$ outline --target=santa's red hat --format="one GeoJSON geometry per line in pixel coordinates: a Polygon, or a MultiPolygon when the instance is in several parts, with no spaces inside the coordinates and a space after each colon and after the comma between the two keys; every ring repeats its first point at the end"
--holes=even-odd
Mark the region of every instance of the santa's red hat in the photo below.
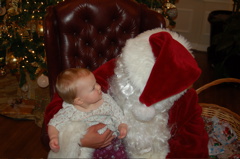
{"type": "Polygon", "coordinates": [[[149,106],[171,96],[180,92],[186,89],[190,86],[199,78],[201,71],[198,66],[194,58],[184,46],[174,39],[172,37],[168,32],[160,32],[154,34],[150,36],[149,41],[152,48],[152,51],[156,59],[155,63],[150,74],[149,78],[143,91],[140,97],[140,101],[146,105],[149,106]]]}
{"type": "Polygon", "coordinates": [[[150,106],[160,101],[177,94],[185,90],[189,87],[200,77],[201,71],[198,65],[190,51],[189,42],[185,38],[174,32],[168,30],[160,29],[153,29],[155,30],[148,31],[133,39],[128,41],[123,51],[123,56],[126,67],[129,73],[129,77],[133,84],[142,91],[142,92],[139,98],[140,102],[146,105],[146,106],[150,106]]]}

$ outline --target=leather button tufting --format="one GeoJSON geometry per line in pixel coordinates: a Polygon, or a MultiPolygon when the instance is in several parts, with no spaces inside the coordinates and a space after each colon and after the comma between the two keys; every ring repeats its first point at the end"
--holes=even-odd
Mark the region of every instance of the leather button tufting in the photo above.
{"type": "Polygon", "coordinates": [[[44,19],[45,24],[44,28],[46,32],[45,37],[45,46],[48,64],[49,79],[51,84],[49,85],[52,97],[55,92],[56,75],[64,69],[72,67],[86,67],[92,70],[94,70],[107,61],[119,55],[127,39],[132,38],[144,31],[165,25],[165,21],[161,14],[159,14],[139,4],[132,0],[64,0],[66,1],[50,7],[49,8],[44,19]]]}

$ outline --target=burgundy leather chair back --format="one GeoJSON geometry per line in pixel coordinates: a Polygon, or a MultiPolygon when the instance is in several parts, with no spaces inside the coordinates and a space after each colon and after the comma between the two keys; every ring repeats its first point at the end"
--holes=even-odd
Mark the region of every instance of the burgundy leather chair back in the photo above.
{"type": "Polygon", "coordinates": [[[82,67],[90,69],[92,71],[99,67],[99,66],[120,54],[123,46],[124,46],[127,39],[132,38],[145,31],[158,27],[165,27],[165,21],[162,15],[149,9],[144,5],[138,3],[132,0],[67,0],[56,5],[48,7],[44,22],[44,31],[45,45],[48,69],[48,74],[50,86],[50,93],[51,98],[55,92],[55,84],[57,75],[64,69],[74,67],[82,67]]]}

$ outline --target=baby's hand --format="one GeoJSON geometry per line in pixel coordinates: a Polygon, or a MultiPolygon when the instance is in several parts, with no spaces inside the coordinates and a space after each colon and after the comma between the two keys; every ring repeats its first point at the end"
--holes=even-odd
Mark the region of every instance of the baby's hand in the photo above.
{"type": "Polygon", "coordinates": [[[118,138],[121,139],[125,137],[126,137],[128,129],[128,126],[125,124],[120,124],[118,128],[119,132],[119,134],[118,138]]]}
{"type": "Polygon", "coordinates": [[[58,138],[53,138],[52,140],[51,138],[49,145],[50,147],[53,152],[58,152],[60,148],[58,140],[58,138]]]}

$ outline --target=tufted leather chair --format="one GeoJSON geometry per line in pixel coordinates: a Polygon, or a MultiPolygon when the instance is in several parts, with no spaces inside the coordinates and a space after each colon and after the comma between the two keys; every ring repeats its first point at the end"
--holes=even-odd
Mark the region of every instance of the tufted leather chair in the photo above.
{"type": "Polygon", "coordinates": [[[165,27],[165,21],[162,15],[149,9],[144,5],[138,3],[132,0],[67,0],[55,6],[51,6],[47,8],[47,13],[44,20],[44,29],[45,47],[47,60],[50,91],[51,99],[55,91],[56,76],[64,69],[74,67],[84,67],[89,69],[92,71],[99,67],[99,66],[120,54],[123,46],[124,46],[127,39],[132,38],[145,31],[158,27],[165,27]]]}
{"type": "MultiPolygon", "coordinates": [[[[89,68],[92,72],[94,70],[104,63],[114,58],[119,55],[127,39],[132,38],[145,31],[159,27],[165,27],[165,21],[162,15],[149,9],[144,5],[138,3],[132,0],[67,0],[54,6],[49,6],[47,9],[47,13],[44,20],[44,34],[46,55],[47,59],[50,94],[52,99],[55,92],[55,84],[57,75],[66,68],[79,67],[89,68]]],[[[43,125],[41,139],[46,148],[49,149],[48,145],[49,139],[46,130],[46,124],[44,121],[43,125]]]]}

